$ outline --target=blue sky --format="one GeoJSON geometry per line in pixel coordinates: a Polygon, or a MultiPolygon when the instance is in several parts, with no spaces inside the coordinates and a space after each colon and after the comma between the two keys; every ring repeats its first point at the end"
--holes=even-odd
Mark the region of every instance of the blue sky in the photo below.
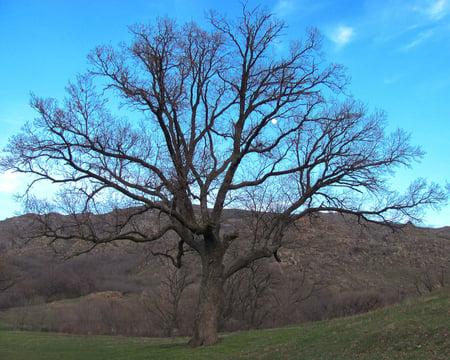
{"type": "MultiPolygon", "coordinates": [[[[421,145],[426,154],[420,163],[414,164],[413,168],[398,172],[392,184],[399,191],[417,176],[443,184],[450,181],[450,0],[292,0],[256,1],[248,0],[249,6],[260,5],[266,7],[284,21],[288,27],[286,34],[287,39],[301,39],[307,27],[317,27],[324,36],[324,51],[329,60],[343,64],[352,80],[349,90],[368,105],[369,109],[384,109],[387,113],[390,128],[402,127],[411,133],[413,143],[421,145]]],[[[97,45],[108,43],[116,44],[129,39],[128,25],[153,21],[159,16],[168,16],[182,22],[193,20],[200,23],[205,21],[205,12],[213,8],[232,17],[239,12],[241,1],[196,1],[192,0],[102,1],[0,0],[0,125],[0,149],[4,148],[9,137],[20,130],[25,121],[35,116],[29,105],[30,93],[62,99],[67,82],[86,69],[88,52],[97,45]]],[[[12,195],[22,190],[26,180],[17,174],[0,174],[0,220],[18,214],[21,206],[14,201],[12,195]]],[[[424,226],[450,226],[450,206],[446,206],[439,212],[429,211],[424,218],[424,226]]]]}

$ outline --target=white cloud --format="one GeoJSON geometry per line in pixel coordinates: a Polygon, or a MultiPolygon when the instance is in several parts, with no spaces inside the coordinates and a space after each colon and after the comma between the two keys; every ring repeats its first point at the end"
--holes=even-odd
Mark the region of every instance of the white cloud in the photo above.
{"type": "Polygon", "coordinates": [[[433,19],[437,20],[441,19],[447,14],[448,8],[448,1],[446,0],[434,0],[436,1],[431,1],[427,8],[426,7],[426,12],[431,19],[433,19]]]}
{"type": "Polygon", "coordinates": [[[13,194],[17,192],[19,190],[21,182],[20,180],[20,176],[17,174],[12,172],[12,171],[8,171],[0,175],[0,192],[9,194],[13,194]]]}
{"type": "MultiPolygon", "coordinates": [[[[0,173],[0,204],[3,204],[0,208],[0,220],[8,217],[15,216],[23,210],[22,205],[15,200],[15,195],[23,195],[27,189],[28,186],[33,179],[33,178],[30,174],[16,173],[9,170],[3,173],[0,173]]],[[[34,184],[32,193],[36,195],[40,198],[45,198],[49,199],[53,198],[58,189],[57,185],[47,182],[39,182],[34,184]]]]}
{"type": "Polygon", "coordinates": [[[431,20],[439,20],[445,17],[449,10],[449,0],[421,0],[416,2],[412,8],[415,12],[431,20]]]}
{"type": "Polygon", "coordinates": [[[21,205],[14,199],[14,195],[23,191],[25,185],[23,175],[15,173],[8,171],[4,173],[0,173],[0,202],[2,206],[0,208],[0,221],[10,217],[12,217],[20,213],[21,205]]]}
{"type": "Polygon", "coordinates": [[[291,0],[279,0],[276,4],[273,12],[278,16],[283,17],[290,14],[291,13],[295,10],[295,1],[291,0]]]}
{"type": "Polygon", "coordinates": [[[354,35],[354,29],[350,27],[341,25],[339,25],[330,32],[329,31],[329,36],[332,41],[339,47],[342,47],[349,43],[352,39],[354,35]]]}

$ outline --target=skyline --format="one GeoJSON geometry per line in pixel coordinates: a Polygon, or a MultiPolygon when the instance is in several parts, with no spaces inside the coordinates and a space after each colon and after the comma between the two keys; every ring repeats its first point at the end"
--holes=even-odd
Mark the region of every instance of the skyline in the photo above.
{"type": "MultiPolygon", "coordinates": [[[[281,0],[277,1],[248,1],[249,8],[259,3],[267,8],[288,25],[286,40],[301,40],[307,27],[317,27],[323,36],[323,49],[327,59],[344,65],[352,80],[348,90],[365,103],[370,110],[382,109],[386,111],[390,129],[403,128],[411,134],[412,143],[420,145],[426,154],[420,163],[413,164],[413,168],[399,171],[391,184],[394,189],[401,191],[416,177],[422,177],[443,185],[450,180],[449,152],[450,122],[450,4],[449,0],[416,0],[412,1],[388,0],[341,1],[319,0],[304,0],[298,1],[281,0]]],[[[9,137],[19,132],[26,120],[31,120],[35,115],[29,105],[30,93],[62,100],[68,82],[87,69],[87,55],[95,46],[110,43],[114,45],[129,40],[128,25],[153,21],[159,16],[175,18],[180,24],[188,21],[205,22],[205,11],[214,8],[230,17],[236,16],[240,8],[240,1],[217,4],[211,1],[129,1],[125,3],[118,1],[88,1],[66,2],[44,0],[40,2],[0,0],[0,37],[3,47],[0,62],[0,77],[3,81],[0,90],[0,121],[3,130],[0,136],[0,148],[4,148],[9,137]]],[[[12,200],[12,193],[23,191],[24,177],[9,173],[0,175],[0,220],[15,215],[21,207],[12,200]]],[[[439,213],[428,212],[423,225],[430,226],[450,225],[450,206],[446,205],[439,213]]]]}

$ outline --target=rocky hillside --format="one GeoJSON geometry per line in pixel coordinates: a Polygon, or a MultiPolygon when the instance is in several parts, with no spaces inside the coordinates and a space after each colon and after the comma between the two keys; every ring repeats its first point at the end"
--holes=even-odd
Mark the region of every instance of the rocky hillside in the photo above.
{"type": "MultiPolygon", "coordinates": [[[[280,261],[270,260],[259,261],[227,281],[223,325],[224,329],[274,326],[288,323],[314,320],[365,311],[412,296],[420,295],[450,283],[450,227],[435,229],[417,227],[411,224],[393,228],[364,222],[360,223],[353,217],[334,214],[324,214],[320,216],[302,219],[286,233],[285,245],[279,253],[280,261]]],[[[90,294],[109,292],[120,295],[122,303],[127,299],[143,311],[154,313],[154,322],[160,331],[163,326],[169,332],[174,328],[188,332],[196,299],[201,270],[194,252],[186,252],[185,269],[177,270],[166,260],[154,256],[152,251],[170,250],[171,239],[165,239],[155,244],[114,243],[98,247],[86,254],[67,258],[62,256],[85,246],[71,242],[59,247],[51,246],[43,238],[33,238],[34,215],[25,215],[0,222],[0,309],[29,305],[44,304],[70,298],[84,298],[90,294]],[[174,288],[181,292],[178,308],[180,323],[167,326],[167,316],[173,309],[174,288]]],[[[224,225],[229,228],[241,226],[249,214],[240,210],[227,210],[224,225]]],[[[148,329],[142,333],[158,334],[157,329],[148,329]]],[[[63,216],[54,216],[59,221],[65,221],[63,216]]],[[[155,221],[150,215],[145,221],[155,221]]],[[[101,223],[107,220],[104,214],[101,223]]]]}

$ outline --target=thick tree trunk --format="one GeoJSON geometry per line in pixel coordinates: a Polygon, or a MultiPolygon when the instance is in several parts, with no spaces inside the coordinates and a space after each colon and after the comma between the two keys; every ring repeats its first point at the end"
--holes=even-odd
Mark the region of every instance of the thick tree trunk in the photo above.
{"type": "Polygon", "coordinates": [[[203,268],[202,279],[196,315],[193,336],[189,343],[191,347],[208,346],[218,342],[218,334],[219,318],[221,314],[223,297],[223,266],[222,262],[223,258],[223,253],[219,246],[214,249],[207,250],[206,254],[202,254],[202,264],[203,268]]]}

